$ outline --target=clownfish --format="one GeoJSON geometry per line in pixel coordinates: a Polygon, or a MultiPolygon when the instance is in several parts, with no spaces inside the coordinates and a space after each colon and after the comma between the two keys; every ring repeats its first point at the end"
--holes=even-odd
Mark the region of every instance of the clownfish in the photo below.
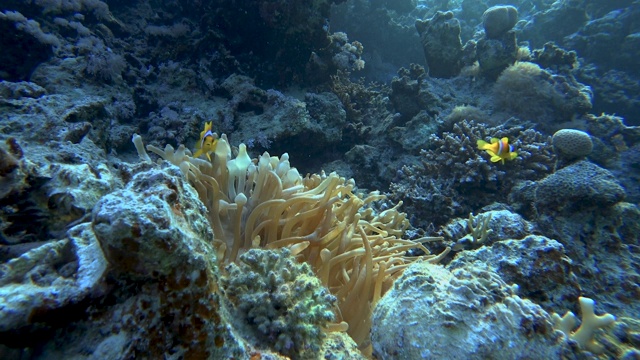
{"type": "Polygon", "coordinates": [[[490,139],[491,143],[481,140],[477,140],[478,149],[486,151],[491,157],[491,162],[496,162],[500,161],[504,164],[505,160],[514,160],[517,156],[517,152],[515,152],[513,146],[508,143],[508,137],[503,137],[502,139],[494,138],[490,139]]]}
{"type": "Polygon", "coordinates": [[[209,153],[215,151],[217,144],[218,140],[216,135],[212,131],[212,122],[206,122],[203,130],[200,134],[200,138],[195,146],[197,150],[193,155],[194,158],[198,158],[200,155],[205,154],[210,161],[211,159],[209,153]]]}

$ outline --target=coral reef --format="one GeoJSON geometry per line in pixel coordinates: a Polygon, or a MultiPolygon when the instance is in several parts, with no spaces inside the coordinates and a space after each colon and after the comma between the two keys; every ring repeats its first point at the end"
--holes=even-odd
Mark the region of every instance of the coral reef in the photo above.
{"type": "Polygon", "coordinates": [[[306,73],[307,81],[311,83],[324,83],[338,71],[349,72],[359,71],[365,68],[365,62],[361,57],[363,50],[363,46],[359,41],[349,42],[346,33],[342,32],[338,32],[333,34],[329,35],[329,45],[322,49],[318,49],[317,52],[313,52],[309,61],[306,66],[306,73]]]}
{"type": "Polygon", "coordinates": [[[611,309],[615,309],[616,315],[634,316],[634,312],[638,311],[638,304],[634,300],[640,293],[638,282],[640,275],[636,267],[632,265],[638,258],[634,255],[628,253],[630,248],[634,247],[638,240],[640,213],[636,205],[620,202],[608,208],[593,208],[567,215],[556,216],[554,220],[551,215],[546,214],[537,221],[541,230],[545,235],[553,237],[565,245],[568,255],[575,260],[574,271],[579,277],[581,286],[585,293],[600,293],[599,302],[611,309]]]}
{"type": "Polygon", "coordinates": [[[493,230],[488,228],[493,214],[491,213],[484,215],[479,215],[474,218],[472,214],[469,215],[469,219],[467,221],[467,226],[469,233],[458,240],[452,248],[453,251],[458,251],[462,249],[466,249],[477,248],[486,243],[488,236],[492,234],[493,230]],[[476,225],[474,226],[474,221],[476,225]]]}
{"type": "Polygon", "coordinates": [[[637,186],[640,180],[640,167],[637,166],[640,147],[640,127],[636,126],[627,126],[622,117],[604,114],[599,116],[589,115],[585,118],[584,130],[592,136],[594,150],[589,156],[590,160],[612,172],[616,178],[625,189],[628,201],[632,203],[638,203],[640,200],[640,187],[637,186]]]}
{"type": "MultiPolygon", "coordinates": [[[[420,259],[438,263],[451,249],[446,247],[440,255],[433,255],[420,243],[440,238],[401,239],[409,225],[405,214],[398,211],[399,205],[377,212],[364,205],[386,198],[375,191],[365,196],[352,193],[356,184],[333,173],[328,175],[320,174],[309,175],[303,178],[289,162],[288,154],[273,158],[266,152],[253,162],[246,152],[246,145],[240,144],[237,155],[233,156],[225,134],[220,137],[211,161],[193,158],[183,145],[176,149],[168,145],[162,150],[153,146],[146,148],[180,168],[183,174],[197,190],[200,199],[207,207],[217,253],[221,261],[235,261],[240,253],[256,247],[276,248],[291,246],[299,257],[309,263],[323,284],[336,296],[339,310],[337,320],[348,326],[348,333],[364,352],[370,348],[369,335],[372,309],[407,265],[420,259]],[[414,248],[422,250],[424,255],[417,257],[406,257],[404,252],[414,248]]],[[[140,135],[134,135],[133,140],[141,160],[150,162],[140,135]]]]}
{"type": "MultiPolygon", "coordinates": [[[[260,355],[279,359],[277,354],[267,349],[258,349],[230,328],[234,322],[218,292],[220,275],[214,248],[210,243],[212,232],[205,215],[206,211],[194,189],[187,185],[179,169],[166,163],[161,168],[145,162],[126,170],[131,180],[125,187],[102,198],[96,207],[92,221],[78,225],[73,231],[76,243],[81,240],[92,246],[96,256],[105,254],[102,262],[79,256],[81,274],[88,273],[74,281],[83,281],[85,293],[95,287],[109,290],[108,303],[97,303],[89,308],[89,318],[71,319],[61,336],[68,343],[63,349],[47,342],[41,351],[49,357],[69,357],[79,346],[93,354],[115,358],[135,357],[173,353],[189,358],[247,358],[260,355]],[[109,277],[101,276],[100,269],[104,272],[106,266],[109,277]]],[[[338,334],[329,336],[319,351],[341,356],[359,358],[357,350],[338,334]]],[[[44,317],[56,316],[56,309],[41,308],[44,317]]],[[[93,303],[78,304],[82,309],[93,303]]],[[[80,292],[78,300],[88,297],[80,292]]],[[[49,281],[52,276],[48,275],[42,279],[49,281]]],[[[49,249],[43,246],[41,252],[49,249]]],[[[94,289],[89,295],[96,295],[94,289]]]]}
{"type": "Polygon", "coordinates": [[[391,83],[391,89],[390,100],[395,109],[399,112],[401,116],[394,119],[394,125],[402,125],[418,114],[424,109],[432,108],[437,105],[438,99],[431,93],[427,90],[423,89],[422,85],[426,77],[426,70],[421,66],[412,64],[409,69],[401,68],[398,72],[398,77],[394,77],[391,83]]]}
{"type": "Polygon", "coordinates": [[[8,138],[5,143],[0,148],[0,198],[4,198],[13,193],[18,193],[23,191],[28,187],[26,183],[25,164],[23,160],[24,154],[17,142],[15,138],[8,138]]]}
{"type": "Polygon", "coordinates": [[[110,312],[123,312],[121,328],[133,343],[126,351],[133,355],[140,353],[160,354],[170,352],[182,353],[185,357],[198,356],[204,358],[225,354],[240,354],[244,351],[231,333],[220,320],[220,308],[218,296],[214,291],[218,275],[213,248],[205,239],[213,236],[205,215],[205,210],[193,189],[187,186],[178,168],[156,169],[142,163],[125,188],[103,197],[94,210],[91,226],[111,266],[110,271],[123,285],[141,283],[140,290],[118,295],[128,300],[110,312]],[[171,318],[175,327],[186,329],[180,332],[165,332],[161,318],[171,318]],[[145,336],[140,338],[139,329],[144,329],[145,336]]]}
{"type": "Polygon", "coordinates": [[[46,90],[42,87],[34,83],[24,81],[14,82],[0,80],[0,98],[9,99],[19,99],[25,97],[38,98],[46,94],[46,90]]]}
{"type": "MultiPolygon", "coordinates": [[[[357,51],[348,50],[346,54],[341,45],[335,47],[327,23],[331,4],[340,4],[344,0],[321,0],[308,3],[295,3],[279,1],[251,1],[246,3],[232,5],[223,1],[196,4],[180,1],[173,4],[173,11],[159,11],[160,15],[153,17],[148,8],[135,9],[150,19],[139,32],[147,34],[151,43],[167,44],[173,52],[159,52],[153,55],[164,58],[168,55],[175,61],[190,53],[193,47],[203,60],[212,54],[221,58],[221,63],[214,66],[228,75],[237,70],[246,71],[261,84],[276,84],[287,85],[320,79],[326,81],[331,72],[327,71],[316,72],[318,64],[324,64],[334,69],[338,68],[332,59],[340,53],[351,56],[356,55],[357,51]]],[[[123,6],[112,10],[118,14],[130,11],[130,6],[123,6]]],[[[142,25],[135,23],[136,29],[142,25]]]]}
{"type": "MultiPolygon", "coordinates": [[[[555,2],[548,8],[537,11],[528,19],[522,28],[520,39],[528,41],[532,47],[547,47],[546,42],[553,41],[558,46],[575,52],[581,59],[581,66],[572,71],[578,80],[590,86],[597,95],[594,99],[593,104],[595,114],[605,112],[618,114],[628,119],[629,124],[640,125],[640,121],[637,115],[640,104],[637,94],[638,68],[632,65],[637,57],[637,37],[630,25],[638,15],[638,7],[630,2],[619,2],[597,1],[586,4],[580,1],[555,2]]],[[[540,66],[547,67],[542,61],[540,66]]]]}
{"type": "Polygon", "coordinates": [[[206,239],[212,236],[211,230],[204,215],[205,211],[202,204],[197,201],[197,194],[181,180],[179,170],[174,167],[166,171],[162,169],[154,169],[134,175],[126,187],[103,197],[96,206],[93,212],[92,226],[107,258],[114,266],[114,271],[134,280],[155,279],[173,274],[180,267],[188,274],[192,269],[184,268],[184,258],[190,257],[191,251],[203,253],[207,250],[200,248],[204,246],[198,239],[206,239]],[[182,243],[175,244],[176,239],[182,239],[182,243]],[[150,196],[140,197],[146,191],[150,196]],[[138,251],[130,251],[133,246],[138,251]],[[158,215],[150,217],[154,212],[158,215]],[[142,201],[139,205],[133,205],[142,201]],[[147,214],[143,216],[140,212],[147,214]]]}
{"type": "Polygon", "coordinates": [[[70,227],[86,220],[98,199],[119,186],[119,181],[103,158],[104,154],[92,139],[95,135],[89,135],[87,128],[94,130],[94,134],[106,130],[101,122],[104,106],[103,100],[98,98],[80,98],[72,105],[68,105],[69,97],[44,94],[44,88],[25,82],[12,86],[5,81],[2,86],[4,97],[0,98],[0,107],[12,109],[12,115],[2,122],[1,127],[6,148],[2,150],[5,173],[1,180],[0,217],[2,221],[0,238],[4,244],[14,244],[37,242],[47,238],[62,239],[70,227]]]}
{"type": "Polygon", "coordinates": [[[639,55],[635,47],[637,40],[629,26],[640,13],[636,6],[626,9],[622,8],[611,11],[604,15],[586,22],[578,31],[565,38],[565,43],[568,48],[573,49],[581,56],[587,57],[592,62],[606,69],[615,68],[628,71],[636,76],[640,75],[639,70],[633,64],[633,57],[639,55]]]}
{"type": "MultiPolygon", "coordinates": [[[[601,114],[600,116],[588,115],[585,120],[585,130],[592,135],[595,151],[589,156],[593,161],[600,165],[608,168],[617,169],[616,162],[624,160],[626,153],[630,153],[630,149],[640,143],[640,126],[627,126],[622,118],[617,116],[605,114],[601,114]]],[[[625,171],[632,174],[635,168],[632,166],[625,169],[625,171]]]]}
{"type": "Polygon", "coordinates": [[[366,126],[364,122],[370,122],[374,118],[385,112],[386,103],[385,98],[390,90],[386,85],[378,84],[366,84],[362,78],[357,81],[350,80],[350,74],[339,70],[336,75],[332,76],[330,86],[332,91],[340,100],[346,112],[347,118],[350,126],[366,126]]]}
{"type": "Polygon", "coordinates": [[[363,57],[367,62],[365,69],[357,74],[371,80],[387,83],[400,67],[407,67],[412,63],[418,64],[424,61],[424,53],[420,46],[416,46],[420,40],[414,25],[416,4],[416,0],[386,1],[348,1],[333,7],[330,22],[332,30],[348,33],[351,38],[356,39],[364,45],[363,57]]]}
{"type": "Polygon", "coordinates": [[[593,101],[594,109],[594,113],[598,114],[607,113],[616,114],[625,118],[628,124],[636,126],[640,126],[640,118],[636,115],[640,106],[640,96],[635,95],[639,93],[640,88],[638,77],[619,70],[613,69],[603,72],[594,65],[587,65],[579,68],[576,72],[576,77],[582,82],[589,85],[595,91],[599,94],[593,101]]]}
{"type": "Polygon", "coordinates": [[[479,40],[475,46],[475,51],[480,70],[482,75],[492,80],[497,78],[502,73],[504,69],[513,64],[517,58],[518,50],[515,33],[516,32],[510,31],[501,35],[499,39],[484,38],[479,40]]]}
{"type": "Polygon", "coordinates": [[[585,5],[579,1],[564,1],[562,2],[554,2],[551,6],[541,9],[532,15],[527,21],[522,28],[523,38],[529,41],[535,47],[541,46],[548,41],[553,41],[561,45],[565,37],[577,31],[587,22],[589,17],[585,5]]]}
{"type": "Polygon", "coordinates": [[[451,131],[454,125],[463,121],[464,120],[473,121],[477,123],[487,123],[489,119],[488,114],[481,109],[475,106],[467,105],[462,105],[460,106],[455,106],[452,110],[445,118],[442,126],[442,130],[447,131],[451,131]]]}
{"type": "Polygon", "coordinates": [[[578,0],[560,1],[433,0],[193,1],[7,0],[0,11],[0,305],[0,359],[88,359],[169,358],[191,359],[380,358],[638,358],[640,353],[638,238],[640,231],[640,91],[638,66],[637,1],[578,0]],[[600,314],[616,315],[614,324],[594,331],[593,321],[600,314]],[[490,155],[479,149],[478,140],[496,144],[490,155]],[[493,153],[510,161],[492,163],[493,153]],[[569,311],[565,319],[548,315],[569,311]]]}

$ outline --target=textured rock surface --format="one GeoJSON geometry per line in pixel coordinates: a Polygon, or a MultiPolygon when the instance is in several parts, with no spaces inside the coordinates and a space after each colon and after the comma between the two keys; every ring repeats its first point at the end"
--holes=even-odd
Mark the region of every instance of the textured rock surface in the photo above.
{"type": "Polygon", "coordinates": [[[512,6],[500,5],[491,7],[484,12],[482,16],[483,25],[485,32],[485,37],[481,38],[477,41],[476,50],[477,58],[482,72],[485,77],[492,79],[496,79],[503,70],[516,61],[518,49],[515,31],[510,31],[514,26],[518,20],[518,10],[512,6]]]}
{"type": "MultiPolygon", "coordinates": [[[[215,131],[219,133],[226,132],[232,143],[237,144],[241,142],[246,143],[249,149],[259,152],[267,150],[272,153],[292,152],[311,160],[322,156],[327,148],[338,146],[342,138],[342,132],[347,123],[345,111],[337,96],[331,93],[309,94],[303,101],[273,89],[266,91],[255,85],[253,80],[245,76],[231,75],[221,85],[222,95],[228,99],[228,106],[218,111],[223,123],[215,131]],[[291,144],[304,144],[298,146],[291,144]]],[[[315,164],[306,164],[310,167],[315,164]]]]}
{"type": "Polygon", "coordinates": [[[67,239],[49,242],[33,249],[15,258],[0,266],[0,331],[4,337],[25,336],[32,332],[49,328],[48,320],[57,316],[62,316],[74,306],[90,297],[101,295],[107,288],[103,280],[107,267],[107,261],[104,257],[99,244],[93,233],[89,224],[85,223],[76,226],[69,231],[67,239]]]}
{"type": "Polygon", "coordinates": [[[471,251],[460,252],[453,261],[447,265],[447,269],[451,270],[472,265],[477,262],[487,265],[490,269],[498,274],[506,283],[518,285],[518,294],[539,304],[548,311],[574,307],[581,290],[576,277],[572,272],[572,262],[566,255],[564,247],[561,243],[543,236],[535,235],[530,235],[520,240],[508,239],[495,242],[489,247],[484,247],[471,251]]]}
{"type": "Polygon", "coordinates": [[[501,73],[505,69],[516,61],[518,49],[516,35],[514,31],[509,31],[494,38],[483,38],[478,41],[476,47],[477,58],[482,74],[489,79],[496,79],[501,73]]]}
{"type": "MultiPolygon", "coordinates": [[[[138,165],[132,179],[126,187],[102,198],[95,207],[91,226],[110,265],[110,273],[119,285],[119,289],[111,295],[120,300],[113,306],[104,308],[96,316],[94,325],[82,324],[90,335],[98,327],[112,323],[118,329],[113,338],[103,337],[100,341],[129,343],[117,357],[172,353],[205,358],[243,354],[245,350],[238,345],[238,340],[221,326],[218,296],[214,291],[216,278],[215,253],[206,240],[211,238],[212,234],[204,217],[204,208],[193,189],[185,183],[179,170],[175,167],[157,168],[150,164],[144,163],[138,165]],[[169,323],[160,319],[173,319],[169,323]],[[173,331],[173,327],[185,331],[173,331]],[[125,336],[125,341],[117,336],[125,336]]],[[[107,345],[96,345],[97,351],[107,345]]]]}
{"type": "Polygon", "coordinates": [[[110,121],[105,121],[105,102],[102,96],[82,96],[79,92],[69,95],[47,95],[42,87],[30,82],[6,83],[0,86],[0,108],[8,112],[1,123],[0,139],[4,143],[0,152],[5,155],[0,160],[0,173],[4,173],[0,181],[0,240],[5,243],[14,244],[42,241],[48,239],[62,239],[69,228],[81,222],[87,221],[93,207],[100,197],[120,186],[120,182],[112,168],[105,159],[106,152],[97,145],[107,143],[105,133],[110,121]],[[11,158],[18,165],[10,171],[6,165],[11,158]]]}
{"type": "Polygon", "coordinates": [[[539,211],[546,213],[550,211],[569,211],[584,208],[605,208],[623,200],[625,196],[625,192],[610,172],[588,161],[580,161],[556,172],[539,181],[537,186],[535,203],[539,211]]]}
{"type": "Polygon", "coordinates": [[[637,266],[639,257],[635,249],[639,243],[640,229],[640,211],[636,205],[621,202],[607,208],[592,208],[565,214],[544,214],[538,219],[539,229],[544,235],[558,240],[565,248],[566,255],[572,260],[572,271],[576,274],[583,294],[598,294],[592,297],[607,311],[618,316],[636,317],[640,310],[640,271],[637,266]]]}
{"type": "Polygon", "coordinates": [[[453,12],[442,12],[438,11],[431,19],[425,20],[416,20],[415,25],[420,37],[429,70],[429,75],[433,77],[440,77],[449,78],[457,75],[461,69],[462,47],[462,43],[460,37],[460,24],[458,20],[454,18],[453,12]]]}
{"type": "Polygon", "coordinates": [[[23,80],[27,80],[35,68],[40,64],[51,58],[54,54],[54,47],[60,45],[58,38],[51,34],[43,32],[39,23],[27,18],[19,12],[7,10],[7,5],[3,5],[3,12],[0,12],[0,31],[4,34],[0,41],[0,46],[3,50],[0,56],[0,62],[2,65],[2,78],[15,81],[23,80]]]}
{"type": "Polygon", "coordinates": [[[213,233],[205,216],[206,210],[193,189],[184,182],[181,173],[177,167],[171,167],[167,169],[152,169],[135,175],[126,188],[103,197],[96,206],[93,213],[93,227],[102,247],[114,270],[126,277],[136,280],[147,280],[167,276],[176,272],[186,275],[200,270],[212,260],[204,260],[211,250],[205,244],[204,240],[213,238],[213,233]]]}
{"type": "Polygon", "coordinates": [[[18,99],[22,97],[26,97],[37,98],[45,94],[46,94],[46,90],[42,87],[34,83],[24,81],[18,82],[12,82],[0,80],[0,97],[8,99],[18,99]]]}
{"type": "Polygon", "coordinates": [[[412,359],[430,358],[453,359],[516,358],[524,353],[533,358],[558,358],[563,350],[563,345],[556,342],[557,335],[552,328],[549,315],[537,305],[514,294],[513,290],[492,271],[481,265],[459,268],[450,271],[440,266],[422,262],[411,265],[381,300],[374,312],[372,334],[374,354],[377,358],[412,359]]]}

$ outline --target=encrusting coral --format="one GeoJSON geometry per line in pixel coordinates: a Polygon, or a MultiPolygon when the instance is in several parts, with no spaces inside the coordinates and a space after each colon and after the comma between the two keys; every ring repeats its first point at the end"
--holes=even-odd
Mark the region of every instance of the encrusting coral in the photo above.
{"type": "Polygon", "coordinates": [[[252,249],[240,255],[238,263],[230,263],[226,268],[228,275],[221,278],[221,283],[226,296],[238,312],[237,316],[243,319],[246,324],[253,324],[253,332],[264,346],[271,346],[280,353],[295,358],[312,358],[319,353],[325,335],[322,330],[334,319],[333,306],[335,299],[314,275],[309,265],[305,263],[297,263],[287,247],[277,250],[252,249]]]}
{"type": "MultiPolygon", "coordinates": [[[[195,188],[206,207],[220,261],[225,263],[234,262],[242,252],[256,247],[271,249],[290,247],[292,254],[309,264],[322,283],[337,299],[337,324],[329,325],[330,329],[345,330],[364,351],[370,350],[369,332],[373,307],[407,266],[418,259],[434,262],[440,261],[450,249],[438,255],[433,255],[420,243],[441,238],[424,238],[416,240],[407,240],[400,238],[409,225],[406,215],[398,210],[399,205],[377,213],[366,205],[385,197],[375,191],[364,197],[354,193],[355,183],[333,173],[308,175],[304,178],[290,165],[287,153],[279,157],[272,157],[266,152],[258,159],[252,160],[247,153],[245,144],[241,144],[235,157],[224,133],[220,138],[210,161],[192,157],[190,152],[182,145],[176,150],[168,144],[164,150],[148,145],[148,150],[179,167],[184,175],[195,188]],[[419,248],[427,254],[421,257],[407,257],[405,252],[413,248],[419,248]]],[[[134,134],[133,141],[143,161],[150,161],[140,136],[134,134]]]]}

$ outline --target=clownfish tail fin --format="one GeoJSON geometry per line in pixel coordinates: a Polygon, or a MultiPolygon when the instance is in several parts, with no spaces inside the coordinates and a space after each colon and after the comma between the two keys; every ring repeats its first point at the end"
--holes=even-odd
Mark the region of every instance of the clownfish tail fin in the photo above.
{"type": "Polygon", "coordinates": [[[478,149],[483,150],[490,144],[483,140],[478,139],[477,142],[478,149]]]}

